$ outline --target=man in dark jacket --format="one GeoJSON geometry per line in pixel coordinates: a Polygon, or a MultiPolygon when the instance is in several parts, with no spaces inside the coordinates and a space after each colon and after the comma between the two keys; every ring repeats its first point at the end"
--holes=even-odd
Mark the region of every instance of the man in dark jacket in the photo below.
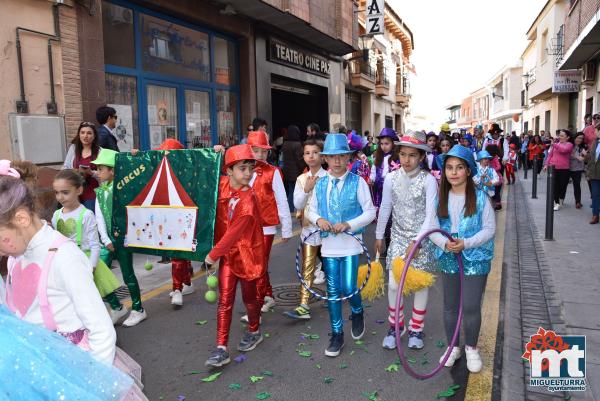
{"type": "Polygon", "coordinates": [[[114,108],[106,106],[101,106],[96,111],[96,118],[101,127],[98,128],[99,142],[100,147],[113,150],[119,152],[119,149],[117,143],[117,138],[114,133],[118,117],[114,108]]]}

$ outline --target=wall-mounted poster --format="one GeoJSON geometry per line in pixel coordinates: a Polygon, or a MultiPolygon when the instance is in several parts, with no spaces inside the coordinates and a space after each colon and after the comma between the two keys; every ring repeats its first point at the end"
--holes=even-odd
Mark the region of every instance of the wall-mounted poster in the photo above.
{"type": "Polygon", "coordinates": [[[115,130],[115,134],[118,140],[117,144],[121,152],[129,152],[134,146],[134,140],[132,110],[131,105],[108,104],[108,106],[113,108],[116,110],[118,118],[115,130]]]}

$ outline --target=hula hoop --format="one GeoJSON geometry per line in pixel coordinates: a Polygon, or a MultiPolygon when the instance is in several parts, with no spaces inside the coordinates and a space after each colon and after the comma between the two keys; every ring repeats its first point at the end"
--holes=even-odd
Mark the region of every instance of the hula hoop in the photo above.
{"type": "Polygon", "coordinates": [[[455,254],[459,270],[460,286],[458,315],[457,322],[449,348],[450,352],[447,352],[437,367],[430,372],[425,374],[418,373],[411,368],[406,358],[400,337],[401,332],[400,328],[399,313],[403,290],[408,269],[417,250],[422,241],[431,234],[437,232],[445,236],[450,240],[455,240],[450,234],[440,229],[434,229],[423,234],[417,239],[414,246],[408,256],[406,261],[399,285],[395,308],[395,325],[397,352],[402,363],[404,370],[411,376],[417,379],[422,380],[428,379],[434,376],[442,369],[449,358],[451,351],[456,344],[459,335],[462,318],[463,296],[464,268],[461,253],[455,254]]]}
{"type": "Polygon", "coordinates": [[[322,295],[311,289],[303,279],[300,268],[300,260],[302,249],[302,243],[315,234],[322,232],[318,229],[307,235],[299,246],[296,253],[296,272],[299,279],[304,288],[311,294],[317,298],[332,302],[339,302],[350,298],[359,293],[366,285],[369,279],[371,272],[371,259],[367,249],[363,241],[354,234],[347,231],[343,232],[357,240],[363,249],[366,255],[368,267],[367,274],[363,283],[359,288],[351,294],[340,298],[332,298],[322,295]]]}

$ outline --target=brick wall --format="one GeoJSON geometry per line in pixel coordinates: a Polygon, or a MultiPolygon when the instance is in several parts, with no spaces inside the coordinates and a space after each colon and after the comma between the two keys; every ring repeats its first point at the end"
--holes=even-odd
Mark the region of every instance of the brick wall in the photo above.
{"type": "Polygon", "coordinates": [[[77,24],[77,18],[76,9],[69,7],[60,7],[59,10],[61,45],[62,79],[64,102],[65,125],[68,142],[76,135],[77,129],[82,119],[81,86],[81,82],[77,24]]]}
{"type": "Polygon", "coordinates": [[[600,0],[573,0],[573,5],[565,21],[564,51],[566,52],[576,40],[583,29],[591,20],[594,15],[600,8],[600,0]]]}

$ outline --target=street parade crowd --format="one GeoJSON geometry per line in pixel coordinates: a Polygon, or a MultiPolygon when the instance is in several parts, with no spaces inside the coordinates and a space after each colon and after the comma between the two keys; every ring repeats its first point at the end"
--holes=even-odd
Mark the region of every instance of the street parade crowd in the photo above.
{"type": "MultiPolygon", "coordinates": [[[[288,318],[300,321],[311,319],[309,301],[316,283],[325,283],[331,333],[325,356],[336,357],[343,351],[347,330],[355,341],[365,334],[364,298],[373,299],[384,294],[387,273],[388,331],[381,341],[383,348],[394,349],[407,337],[407,348],[423,349],[429,289],[437,279],[442,282],[444,327],[450,346],[458,319],[461,290],[464,340],[447,349],[440,361],[450,368],[464,353],[470,373],[480,372],[483,364],[477,346],[481,322],[481,303],[494,254],[495,212],[501,209],[502,184],[515,184],[517,168],[556,166],[555,210],[562,208],[570,179],[574,186],[577,207],[581,207],[581,192],[577,190],[586,159],[593,200],[593,224],[598,223],[600,188],[599,150],[596,127],[578,136],[561,129],[556,141],[536,135],[504,135],[498,124],[492,124],[486,133],[479,125],[471,132],[451,132],[445,123],[439,133],[416,131],[397,132],[385,127],[376,137],[368,132],[363,136],[342,126],[337,132],[324,134],[312,123],[303,136],[295,126],[288,127],[289,136],[274,150],[265,131],[266,122],[259,119],[251,124],[241,144],[225,149],[218,145],[212,151],[224,153],[217,198],[214,245],[204,260],[205,268],[219,267],[213,285],[218,287],[217,330],[214,350],[207,357],[206,366],[217,368],[230,363],[232,351],[228,342],[238,282],[246,312],[242,319],[248,326],[236,350],[249,353],[262,342],[261,317],[276,305],[269,276],[269,257],[278,225],[284,242],[292,237],[292,217],[299,219],[302,225],[299,297],[297,308],[283,312],[288,318]],[[375,258],[370,267],[359,265],[365,227],[375,222],[375,258]],[[347,300],[351,309],[349,328],[345,329],[341,303],[347,300]],[[412,296],[412,311],[404,311],[404,297],[412,296]],[[459,271],[458,254],[462,256],[463,279],[459,271]],[[406,269],[404,287],[400,288],[402,274],[406,269]]],[[[21,161],[0,160],[0,250],[3,282],[0,286],[0,345],[0,371],[12,378],[2,389],[9,399],[43,399],[43,394],[61,394],[70,400],[147,399],[142,392],[141,367],[116,345],[115,323],[133,327],[147,318],[133,266],[131,249],[116,245],[112,224],[115,163],[118,147],[110,139],[111,122],[117,115],[107,106],[98,110],[101,133],[89,122],[82,122],[62,170],[53,178],[53,199],[36,188],[36,165],[21,161]],[[113,259],[117,259],[132,301],[129,311],[115,294],[121,284],[110,269],[113,259]]],[[[183,306],[183,296],[193,292],[191,260],[172,259],[172,305],[183,306]]],[[[176,139],[168,139],[156,150],[176,152],[185,148],[176,139]]],[[[600,115],[592,119],[600,125],[600,115]]]]}

